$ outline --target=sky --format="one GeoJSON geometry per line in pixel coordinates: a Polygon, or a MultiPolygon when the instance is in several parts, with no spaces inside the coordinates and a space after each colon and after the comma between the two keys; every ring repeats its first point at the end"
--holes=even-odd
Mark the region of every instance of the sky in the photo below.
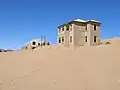
{"type": "Polygon", "coordinates": [[[118,0],[0,0],[0,48],[7,49],[18,49],[24,45],[27,42],[33,39],[39,38],[42,36],[46,36],[46,39],[52,43],[57,43],[57,28],[58,26],[71,20],[73,20],[77,18],[88,20],[92,19],[100,21],[102,23],[101,26],[101,30],[100,35],[101,33],[101,39],[111,38],[120,36],[120,1],[118,0]]]}

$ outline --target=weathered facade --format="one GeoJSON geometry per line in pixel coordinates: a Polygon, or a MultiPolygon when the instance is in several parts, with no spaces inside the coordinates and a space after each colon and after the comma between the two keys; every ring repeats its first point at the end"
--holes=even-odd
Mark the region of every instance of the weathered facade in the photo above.
{"type": "Polygon", "coordinates": [[[79,19],[75,19],[77,20],[74,20],[70,22],[69,22],[66,24],[64,24],[58,27],[58,43],[61,45],[63,45],[67,47],[75,47],[84,46],[89,45],[87,46],[99,45],[100,43],[100,27],[101,23],[99,21],[91,20],[87,20],[87,21],[79,19]]]}

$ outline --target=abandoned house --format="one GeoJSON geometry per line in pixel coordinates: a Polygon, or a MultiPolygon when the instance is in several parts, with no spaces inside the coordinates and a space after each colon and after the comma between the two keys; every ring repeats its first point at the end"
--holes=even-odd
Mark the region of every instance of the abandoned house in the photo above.
{"type": "Polygon", "coordinates": [[[59,45],[63,45],[67,47],[75,47],[84,46],[89,45],[87,46],[99,45],[100,43],[100,27],[101,23],[99,21],[91,20],[85,20],[78,19],[71,21],[65,24],[60,25],[58,28],[58,38],[57,36],[58,43],[59,45]]]}

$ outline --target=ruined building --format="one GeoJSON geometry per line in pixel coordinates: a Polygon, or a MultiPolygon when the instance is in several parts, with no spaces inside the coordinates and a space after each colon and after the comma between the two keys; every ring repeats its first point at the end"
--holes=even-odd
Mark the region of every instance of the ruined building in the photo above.
{"type": "Polygon", "coordinates": [[[99,45],[100,43],[100,27],[101,23],[99,21],[91,20],[85,20],[78,19],[71,21],[65,24],[60,25],[58,28],[58,39],[57,37],[59,45],[63,45],[67,47],[75,47],[84,46],[89,45],[87,46],[99,45]]]}

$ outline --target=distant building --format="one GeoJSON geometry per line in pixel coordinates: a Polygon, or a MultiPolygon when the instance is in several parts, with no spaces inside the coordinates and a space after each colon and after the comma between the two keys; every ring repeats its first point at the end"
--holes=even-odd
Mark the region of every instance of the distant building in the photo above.
{"type": "Polygon", "coordinates": [[[101,23],[98,21],[93,20],[89,20],[85,21],[87,20],[76,19],[76,20],[71,21],[65,24],[59,26],[58,29],[58,35],[57,40],[58,38],[58,43],[63,45],[67,47],[76,47],[88,45],[91,46],[100,44],[100,27],[101,23]]]}
{"type": "Polygon", "coordinates": [[[43,47],[47,45],[50,45],[50,43],[40,39],[36,39],[32,40],[25,44],[22,48],[23,49],[33,49],[39,47],[43,47]]]}
{"type": "Polygon", "coordinates": [[[0,52],[11,52],[15,50],[5,49],[0,49],[0,52]]]}

